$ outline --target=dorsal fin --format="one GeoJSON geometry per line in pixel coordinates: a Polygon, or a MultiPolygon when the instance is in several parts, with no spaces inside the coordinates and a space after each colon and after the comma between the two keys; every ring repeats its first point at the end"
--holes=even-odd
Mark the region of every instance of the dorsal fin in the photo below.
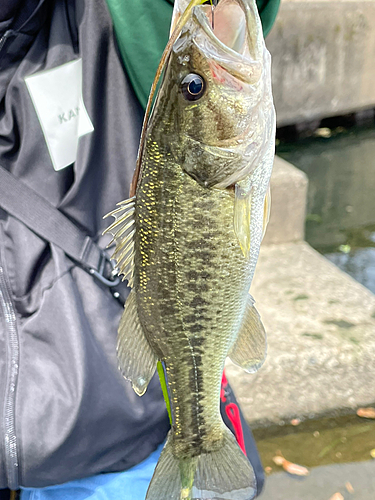
{"type": "Polygon", "coordinates": [[[179,19],[173,32],[164,50],[151,88],[145,112],[142,129],[135,170],[130,188],[130,197],[135,196],[139,178],[141,171],[141,160],[145,142],[147,126],[149,121],[152,104],[157,85],[170,55],[173,45],[180,34],[182,29],[189,17],[193,8],[204,2],[201,0],[191,0],[183,14],[179,19]]]}
{"type": "Polygon", "coordinates": [[[129,287],[133,287],[134,267],[134,239],[135,229],[134,225],[135,197],[132,197],[117,204],[119,208],[117,208],[104,217],[113,216],[115,220],[102,234],[111,233],[113,238],[108,246],[110,246],[114,241],[116,245],[115,250],[111,258],[116,261],[118,269],[118,273],[124,275],[123,280],[127,279],[129,287]]]}

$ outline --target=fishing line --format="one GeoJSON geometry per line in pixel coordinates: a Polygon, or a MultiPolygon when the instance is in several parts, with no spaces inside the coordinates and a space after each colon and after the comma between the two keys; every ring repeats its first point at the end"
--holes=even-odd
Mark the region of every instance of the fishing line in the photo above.
{"type": "Polygon", "coordinates": [[[214,30],[214,13],[216,6],[217,8],[218,0],[210,0],[211,4],[211,18],[212,30],[214,30]]]}

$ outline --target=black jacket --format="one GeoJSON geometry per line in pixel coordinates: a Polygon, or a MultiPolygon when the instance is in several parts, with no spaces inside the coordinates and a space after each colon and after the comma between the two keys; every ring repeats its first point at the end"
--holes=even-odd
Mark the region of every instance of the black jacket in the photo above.
{"type": "MultiPolygon", "coordinates": [[[[20,221],[2,209],[0,200],[0,488],[40,487],[102,472],[124,470],[141,461],[166,437],[168,421],[158,381],[154,379],[145,396],[139,398],[119,374],[115,357],[116,331],[122,308],[108,290],[66,256],[60,248],[42,239],[20,221]]],[[[102,246],[106,243],[100,235],[107,224],[102,218],[119,201],[127,197],[134,164],[143,113],[126,78],[116,46],[111,22],[104,0],[40,0],[31,10],[25,7],[9,26],[0,25],[0,165],[51,203],[102,246]],[[64,156],[69,151],[76,161],[60,170],[54,171],[53,159],[57,147],[52,143],[60,127],[73,123],[84,110],[63,101],[77,90],[77,71],[72,81],[65,69],[73,67],[65,63],[82,60],[82,82],[83,102],[87,112],[85,131],[95,128],[79,138],[77,152],[70,136],[64,139],[67,149],[59,152],[64,156]],[[63,68],[47,81],[37,80],[38,97],[29,90],[24,78],[52,68],[63,68]],[[47,113],[53,109],[58,109],[52,125],[39,120],[41,105],[47,113]],[[52,107],[50,89],[56,101],[52,107]]],[[[65,162],[54,158],[57,168],[65,162]]]]}

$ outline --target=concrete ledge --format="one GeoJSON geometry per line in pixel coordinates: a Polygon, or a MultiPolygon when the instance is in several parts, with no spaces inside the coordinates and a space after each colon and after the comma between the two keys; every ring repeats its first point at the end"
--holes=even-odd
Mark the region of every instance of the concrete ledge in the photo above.
{"type": "Polygon", "coordinates": [[[347,113],[369,107],[375,107],[375,67],[374,63],[375,43],[375,2],[371,0],[283,0],[275,25],[266,42],[273,58],[272,75],[274,96],[279,126],[347,113]]]}
{"type": "Polygon", "coordinates": [[[264,239],[263,244],[285,243],[299,241],[304,239],[305,221],[305,210],[307,198],[307,191],[308,183],[307,176],[300,170],[276,155],[271,180],[271,208],[270,219],[264,239]]]}
{"type": "Polygon", "coordinates": [[[264,246],[262,248],[251,292],[254,297],[268,334],[268,357],[263,367],[254,375],[247,374],[233,364],[228,363],[227,373],[248,421],[261,425],[268,422],[275,423],[298,416],[310,417],[341,408],[352,408],[373,403],[375,398],[375,296],[315,251],[305,243],[264,246]]]}

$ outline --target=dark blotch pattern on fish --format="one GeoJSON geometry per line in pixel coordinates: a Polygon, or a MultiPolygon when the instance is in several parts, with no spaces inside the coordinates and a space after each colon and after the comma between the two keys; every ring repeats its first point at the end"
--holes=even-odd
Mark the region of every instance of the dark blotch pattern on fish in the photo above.
{"type": "MultiPolygon", "coordinates": [[[[199,60],[199,53],[180,53],[178,57],[189,56],[187,66],[169,64],[165,74],[158,110],[151,118],[142,159],[142,169],[136,195],[135,213],[137,232],[135,236],[135,285],[140,322],[144,325],[149,342],[165,363],[172,404],[174,453],[178,456],[197,455],[202,451],[216,449],[221,439],[223,426],[219,411],[220,383],[225,359],[236,336],[244,310],[251,278],[250,263],[244,257],[234,231],[234,198],[232,190],[207,189],[213,177],[220,173],[215,182],[232,174],[240,168],[241,159],[234,155],[212,159],[210,152],[201,146],[216,140],[227,140],[241,135],[249,124],[248,104],[230,92],[217,98],[213,82],[207,82],[208,91],[198,107],[190,107],[173,86],[175,81],[179,81],[196,66],[207,64],[199,60]],[[176,114],[181,117],[176,129],[176,114]],[[185,106],[184,110],[175,108],[185,106]]],[[[210,76],[211,72],[207,65],[204,73],[210,76]]]]}
{"type": "Polygon", "coordinates": [[[136,220],[143,220],[136,235],[136,273],[135,278],[140,321],[147,326],[147,337],[165,363],[170,392],[173,417],[173,439],[175,454],[179,456],[193,456],[217,447],[222,435],[222,423],[219,411],[220,380],[225,358],[237,332],[238,322],[244,306],[248,264],[244,258],[233,230],[233,198],[229,192],[205,189],[198,184],[168,157],[169,153],[159,147],[161,141],[149,139],[147,147],[150,157],[144,159],[144,173],[137,193],[136,220]],[[233,294],[233,288],[240,290],[239,294],[233,294]]]}

